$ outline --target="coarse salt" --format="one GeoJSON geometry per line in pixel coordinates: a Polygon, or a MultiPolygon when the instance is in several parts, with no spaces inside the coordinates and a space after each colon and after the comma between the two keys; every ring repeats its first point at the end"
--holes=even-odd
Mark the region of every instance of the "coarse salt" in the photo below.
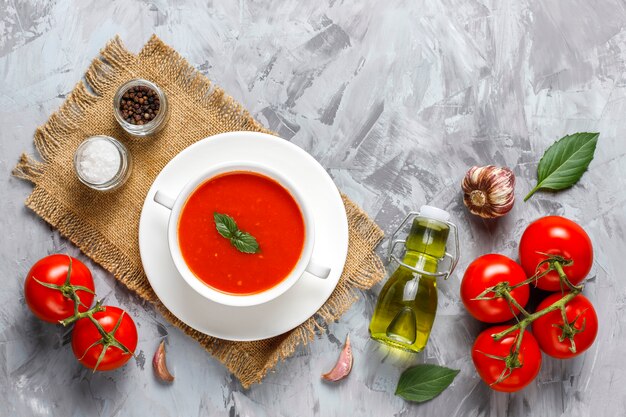
{"type": "Polygon", "coordinates": [[[103,184],[111,180],[118,174],[121,164],[121,156],[119,151],[115,145],[105,138],[98,138],[96,137],[85,143],[81,148],[77,161],[77,168],[81,177],[85,180],[93,184],[103,184]]]}

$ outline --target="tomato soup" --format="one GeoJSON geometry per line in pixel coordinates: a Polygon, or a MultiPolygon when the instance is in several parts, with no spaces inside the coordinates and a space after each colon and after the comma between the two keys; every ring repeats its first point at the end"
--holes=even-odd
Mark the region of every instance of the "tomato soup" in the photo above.
{"type": "Polygon", "coordinates": [[[178,237],[181,253],[187,265],[196,277],[212,288],[225,293],[241,295],[249,295],[262,292],[275,286],[285,279],[294,268],[300,257],[304,246],[305,230],[303,215],[296,201],[284,187],[272,179],[256,173],[238,171],[220,175],[208,180],[196,188],[187,199],[179,218],[178,237]],[[243,253],[233,246],[229,240],[218,233],[213,213],[226,214],[234,219],[239,229],[254,236],[260,248],[257,253],[243,253]]]}

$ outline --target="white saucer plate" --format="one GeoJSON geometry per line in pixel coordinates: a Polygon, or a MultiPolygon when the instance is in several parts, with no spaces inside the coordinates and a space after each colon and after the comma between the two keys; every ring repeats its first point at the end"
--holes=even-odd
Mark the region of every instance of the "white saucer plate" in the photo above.
{"type": "Polygon", "coordinates": [[[344,206],[340,195],[333,181],[321,165],[311,156],[296,145],[275,136],[254,132],[229,132],[204,139],[185,149],[166,165],[151,186],[143,206],[139,226],[139,242],[141,258],[146,275],[156,294],[168,310],[183,322],[196,330],[211,336],[232,341],[251,341],[273,337],[293,329],[311,317],[326,301],[336,287],[345,263],[348,247],[348,225],[344,206]],[[303,196],[313,215],[315,226],[315,241],[313,257],[317,262],[332,268],[328,279],[320,279],[306,273],[286,292],[279,297],[265,304],[247,307],[235,307],[218,304],[203,297],[193,290],[177,271],[168,249],[167,228],[170,211],[153,201],[154,194],[159,189],[174,197],[191,178],[212,166],[234,160],[245,160],[265,164],[284,174],[299,188],[303,190],[303,196]]]}

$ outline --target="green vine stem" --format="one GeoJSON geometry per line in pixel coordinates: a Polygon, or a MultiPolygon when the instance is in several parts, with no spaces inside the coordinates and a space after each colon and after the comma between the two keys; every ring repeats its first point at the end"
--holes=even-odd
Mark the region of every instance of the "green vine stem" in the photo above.
{"type": "Polygon", "coordinates": [[[562,281],[566,281],[571,288],[571,284],[568,279],[562,268],[573,265],[573,260],[565,258],[561,256],[538,252],[538,253],[547,257],[537,265],[534,275],[519,283],[511,286],[511,289],[515,289],[531,283],[537,284],[538,280],[552,271],[556,271],[562,281]],[[540,271],[541,267],[547,264],[548,266],[545,271],[540,271]]]}
{"type": "Polygon", "coordinates": [[[480,294],[471,300],[491,300],[499,298],[504,298],[508,303],[514,316],[518,315],[514,312],[513,308],[515,308],[525,316],[529,316],[530,315],[515,299],[511,294],[513,288],[508,282],[504,281],[499,283],[495,286],[489,287],[480,294]],[[487,295],[490,293],[494,294],[491,296],[487,295]]]}
{"type": "Polygon", "coordinates": [[[104,311],[106,309],[102,305],[102,300],[97,300],[97,301],[94,307],[84,312],[80,312],[76,311],[74,315],[58,322],[64,326],[67,326],[83,318],[88,317],[92,317],[93,313],[104,311]]]}
{"type": "Polygon", "coordinates": [[[561,284],[565,284],[568,288],[572,292],[576,291],[581,292],[583,288],[583,285],[577,286],[573,285],[570,281],[566,275],[560,262],[555,260],[554,264],[554,268],[557,272],[559,276],[561,284]]]}
{"type": "Polygon", "coordinates": [[[514,331],[520,329],[525,328],[538,318],[543,316],[553,311],[564,308],[567,303],[580,293],[580,290],[576,290],[566,294],[560,299],[544,309],[534,313],[523,319],[518,323],[501,332],[492,335],[493,339],[497,341],[501,340],[504,337],[514,331]]]}
{"type": "Polygon", "coordinates": [[[509,291],[505,291],[503,294],[504,298],[509,302],[512,308],[514,307],[515,308],[522,313],[525,317],[529,317],[530,315],[515,299],[510,293],[509,291]]]}

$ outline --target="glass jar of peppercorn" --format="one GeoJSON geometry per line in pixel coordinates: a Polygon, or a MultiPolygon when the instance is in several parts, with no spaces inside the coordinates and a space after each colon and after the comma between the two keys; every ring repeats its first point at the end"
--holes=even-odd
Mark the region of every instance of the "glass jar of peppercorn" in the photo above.
{"type": "Polygon", "coordinates": [[[118,90],[114,98],[114,110],[115,118],[123,129],[131,135],[141,137],[147,136],[156,133],[162,129],[166,123],[169,117],[167,99],[163,91],[156,84],[144,79],[133,79],[122,85],[118,90]]]}

